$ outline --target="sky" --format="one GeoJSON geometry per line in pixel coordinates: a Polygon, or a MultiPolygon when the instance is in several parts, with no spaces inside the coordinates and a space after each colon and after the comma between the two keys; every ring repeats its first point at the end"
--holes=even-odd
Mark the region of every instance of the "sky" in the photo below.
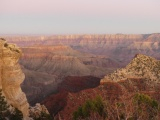
{"type": "Polygon", "coordinates": [[[160,33],[160,0],[0,0],[0,34],[115,34],[119,33],[126,34],[141,34],[156,33],[160,33]]]}

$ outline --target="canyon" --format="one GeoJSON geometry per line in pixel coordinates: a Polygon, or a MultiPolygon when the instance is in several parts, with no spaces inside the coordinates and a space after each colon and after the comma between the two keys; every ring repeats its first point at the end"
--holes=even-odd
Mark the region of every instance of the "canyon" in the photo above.
{"type": "Polygon", "coordinates": [[[66,45],[71,47],[76,50],[80,51],[94,54],[99,55],[104,55],[108,57],[109,58],[113,58],[114,60],[118,60],[124,66],[128,64],[130,60],[134,57],[134,55],[138,53],[140,54],[144,54],[160,59],[159,55],[160,47],[159,38],[160,40],[160,35],[159,33],[156,33],[152,34],[114,34],[94,35],[52,35],[44,36],[46,35],[34,36],[2,36],[5,38],[11,42],[11,43],[15,43],[19,46],[21,47],[39,45],[66,45]]]}
{"type": "Polygon", "coordinates": [[[83,103],[87,100],[96,98],[98,95],[102,97],[104,101],[105,100],[116,101],[114,100],[125,99],[121,97],[127,97],[130,93],[130,95],[134,93],[141,93],[146,94],[154,98],[158,101],[160,101],[160,77],[157,77],[160,73],[159,61],[151,57],[140,54],[135,56],[131,62],[124,68],[119,69],[114,72],[110,74],[109,74],[102,79],[87,77],[84,78],[80,77],[68,77],[60,84],[59,85],[59,93],[57,94],[52,95],[46,98],[42,103],[46,105],[51,114],[56,114],[56,109],[60,110],[56,116],[54,117],[68,120],[72,120],[73,118],[73,112],[78,109],[78,107],[83,105],[83,103]],[[83,86],[80,89],[79,86],[83,86]],[[60,99],[63,98],[65,99],[60,99]]]}
{"type": "Polygon", "coordinates": [[[106,97],[117,99],[122,95],[124,89],[129,92],[139,91],[150,95],[154,97],[158,100],[159,90],[159,61],[155,59],[160,59],[160,36],[159,32],[154,34],[140,34],[134,35],[130,34],[100,35],[34,35],[22,35],[24,36],[16,35],[12,36],[8,35],[3,37],[9,42],[17,44],[21,49],[23,54],[19,62],[26,77],[24,81],[21,85],[22,89],[25,93],[30,104],[33,105],[38,102],[45,105],[52,115],[58,117],[71,119],[71,113],[76,110],[78,106],[82,105],[83,102],[89,98],[95,98],[97,94],[106,97]]]}
{"type": "Polygon", "coordinates": [[[73,49],[71,47],[62,45],[57,45],[55,46],[41,46],[23,47],[21,48],[23,53],[22,57],[20,60],[20,64],[23,66],[22,69],[26,76],[25,80],[22,85],[22,88],[26,94],[28,99],[31,104],[36,104],[34,103],[39,102],[52,93],[58,92],[57,91],[57,85],[63,81],[67,76],[87,76],[89,75],[97,77],[102,77],[107,74],[110,73],[118,67],[120,66],[119,63],[111,59],[104,56],[100,56],[87,53],[83,53],[73,49]]]}

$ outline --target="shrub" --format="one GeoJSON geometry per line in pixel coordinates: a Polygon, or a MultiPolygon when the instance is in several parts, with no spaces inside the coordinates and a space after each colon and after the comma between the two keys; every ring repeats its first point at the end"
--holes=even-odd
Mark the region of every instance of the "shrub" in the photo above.
{"type": "Polygon", "coordinates": [[[73,119],[76,120],[81,118],[83,119],[87,118],[91,116],[91,112],[93,114],[94,112],[99,114],[99,115],[103,117],[104,113],[104,106],[103,101],[101,96],[97,96],[96,98],[92,100],[90,99],[86,101],[83,105],[78,107],[78,109],[74,112],[73,113],[73,119]]]}

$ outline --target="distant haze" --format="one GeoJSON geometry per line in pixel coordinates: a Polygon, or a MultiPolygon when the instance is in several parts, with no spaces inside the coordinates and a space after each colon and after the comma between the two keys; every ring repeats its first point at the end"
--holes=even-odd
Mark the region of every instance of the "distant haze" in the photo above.
{"type": "Polygon", "coordinates": [[[131,34],[129,33],[135,34],[140,33],[156,33],[160,32],[160,0],[0,0],[0,34],[107,34],[105,33],[114,34],[118,33],[131,34]]]}

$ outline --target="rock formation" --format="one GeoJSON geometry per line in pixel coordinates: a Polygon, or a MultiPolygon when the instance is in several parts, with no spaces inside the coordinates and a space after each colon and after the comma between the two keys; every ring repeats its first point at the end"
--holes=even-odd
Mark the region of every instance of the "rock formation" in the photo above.
{"type": "MultiPolygon", "coordinates": [[[[38,118],[44,114],[48,114],[49,115],[49,113],[46,107],[44,105],[41,105],[38,103],[34,107],[30,107],[30,110],[29,112],[31,117],[32,116],[33,118],[38,118]]],[[[44,120],[45,118],[43,118],[44,120]]],[[[44,117],[44,116],[43,116],[44,117]]],[[[46,120],[47,120],[47,119],[46,120]]]]}
{"type": "MultiPolygon", "coordinates": [[[[19,110],[23,113],[23,119],[25,120],[29,120],[32,118],[29,118],[29,104],[26,98],[26,96],[21,89],[20,85],[23,81],[25,77],[24,73],[23,73],[19,64],[18,61],[22,53],[19,48],[15,45],[13,44],[9,44],[2,38],[0,38],[0,89],[2,89],[3,95],[4,96],[6,100],[8,105],[10,105],[19,110]]],[[[44,105],[36,104],[39,106],[32,107],[32,114],[34,114],[35,110],[33,109],[38,108],[40,109],[39,112],[43,112],[47,114],[49,114],[47,110],[44,105]],[[39,108],[44,108],[42,109],[39,108]]],[[[10,108],[12,108],[11,106],[10,108]]]]}
{"type": "MultiPolygon", "coordinates": [[[[76,78],[72,77],[72,82],[67,82],[71,80],[71,79],[67,79],[66,81],[62,81],[66,83],[64,84],[60,84],[60,89],[63,90],[63,88],[66,92],[68,89],[68,94],[62,93],[64,94],[56,94],[48,97],[44,102],[50,111],[51,110],[57,105],[57,104],[65,106],[64,107],[61,111],[60,109],[58,113],[56,116],[57,118],[61,117],[62,119],[64,118],[67,120],[72,120],[73,118],[72,113],[80,107],[86,100],[95,98],[98,94],[99,95],[105,100],[116,101],[121,100],[128,95],[131,94],[139,93],[146,94],[159,101],[160,101],[160,61],[159,61],[154,58],[145,55],[139,54],[137,54],[129,64],[124,68],[116,70],[115,72],[107,76],[101,80],[100,79],[101,85],[97,84],[96,84],[95,88],[85,89],[82,87],[81,91],[75,91],[77,90],[79,86],[84,86],[85,85],[82,81],[81,83],[83,83],[79,85],[79,82],[77,82],[78,78],[76,78]],[[64,98],[61,96],[65,96],[65,102],[60,100],[59,98],[64,98]],[[71,84],[75,81],[77,83],[73,84],[71,84]],[[75,90],[74,92],[70,90],[75,90]],[[49,107],[52,106],[54,107],[49,107]]],[[[92,81],[87,80],[88,83],[92,84],[94,82],[92,81]]]]}
{"type": "Polygon", "coordinates": [[[72,47],[62,45],[50,46],[46,46],[40,45],[42,46],[35,46],[22,48],[22,50],[24,54],[22,57],[22,59],[20,61],[21,65],[30,70],[32,70],[42,72],[46,72],[50,74],[65,76],[72,75],[78,76],[91,75],[99,77],[99,76],[103,76],[108,72],[106,69],[116,68],[120,66],[117,62],[104,56],[103,57],[101,56],[90,54],[80,52],[71,48],[72,47]]]}
{"type": "Polygon", "coordinates": [[[21,56],[21,52],[20,49],[17,48],[16,45],[12,44],[7,44],[5,40],[4,39],[0,39],[0,72],[1,70],[0,84],[5,97],[6,97],[7,102],[11,105],[12,105],[16,108],[17,108],[22,112],[25,119],[28,115],[29,117],[29,105],[26,98],[25,94],[22,91],[20,85],[23,81],[25,77],[24,74],[21,69],[19,64],[18,63],[19,57],[21,56]]]}
{"type": "Polygon", "coordinates": [[[58,44],[70,46],[75,49],[79,51],[95,54],[100,55],[104,55],[110,58],[112,58],[120,61],[124,66],[128,64],[129,62],[134,56],[136,53],[144,54],[160,59],[160,35],[159,33],[156,33],[152,34],[114,34],[94,35],[61,35],[41,36],[5,36],[11,41],[9,42],[15,43],[20,46],[22,47],[26,46],[41,45],[60,45],[58,44]]]}
{"type": "MultiPolygon", "coordinates": [[[[144,84],[140,87],[149,86],[153,90],[152,88],[158,88],[160,75],[159,72],[159,61],[153,58],[144,55],[148,55],[160,59],[160,34],[151,34],[129,35],[118,34],[114,35],[64,35],[42,36],[15,36],[7,37],[11,40],[9,41],[17,44],[22,47],[25,54],[21,60],[21,64],[24,65],[24,71],[28,71],[25,73],[36,73],[36,76],[40,76],[41,73],[44,73],[43,76],[51,76],[47,77],[47,81],[45,81],[45,78],[39,82],[39,79],[35,82],[36,77],[30,74],[26,79],[32,81],[39,87],[32,86],[35,90],[33,94],[29,91],[28,94],[33,95],[42,93],[45,84],[54,83],[55,79],[54,74],[60,73],[66,73],[66,76],[71,75],[86,75],[91,74],[97,76],[99,75],[99,71],[105,71],[105,69],[100,70],[101,66],[105,67],[116,66],[115,62],[109,60],[119,61],[125,68],[117,70],[112,74],[106,76],[101,82],[102,83],[110,82],[112,84],[119,84],[124,82],[125,85],[131,85],[133,89],[136,85],[137,90],[142,89],[138,88],[140,84],[144,84]],[[127,65],[136,53],[140,53],[132,61],[129,65],[127,65]],[[90,57],[89,54],[84,55],[77,52],[75,50],[83,52],[90,53],[90,57]],[[95,58],[99,55],[105,56],[101,58],[95,58]],[[66,68],[64,72],[62,68],[66,68]],[[46,46],[50,44],[50,47],[46,46]],[[27,47],[31,45],[33,47],[27,47]],[[77,68],[74,70],[70,69],[77,68]],[[69,61],[73,61],[74,65],[73,63],[69,61]],[[105,63],[108,61],[107,65],[105,63]],[[91,69],[90,73],[88,71],[91,69]],[[93,57],[91,54],[94,54],[93,57]],[[97,67],[93,67],[93,65],[97,67]],[[51,79],[53,76],[53,80],[51,79]],[[40,47],[45,46],[47,47],[40,47]],[[57,65],[53,64],[56,63],[57,65]],[[85,71],[82,73],[80,72],[85,71]],[[78,69],[81,68],[81,70],[78,69]]],[[[25,81],[23,86],[29,85],[27,86],[31,86],[34,84],[25,81]]]]}
{"type": "Polygon", "coordinates": [[[108,75],[104,77],[105,78],[101,80],[101,84],[102,83],[110,81],[115,81],[115,82],[128,79],[129,78],[145,78],[150,82],[160,83],[160,61],[148,56],[140,54],[137,54],[133,59],[125,68],[119,69],[114,72],[113,73],[108,75]]]}

